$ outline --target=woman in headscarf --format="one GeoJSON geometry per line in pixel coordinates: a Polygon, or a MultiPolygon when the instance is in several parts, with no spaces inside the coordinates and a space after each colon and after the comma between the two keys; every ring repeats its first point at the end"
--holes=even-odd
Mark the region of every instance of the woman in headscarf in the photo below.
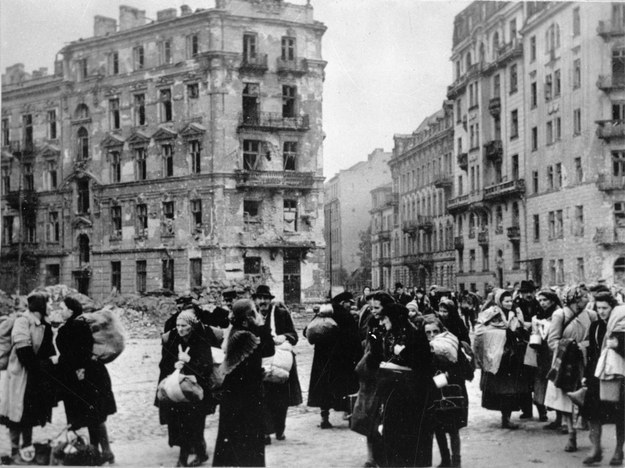
{"type": "Polygon", "coordinates": [[[445,328],[460,340],[470,344],[470,339],[468,330],[459,315],[458,310],[453,300],[443,296],[439,302],[439,307],[437,315],[445,328]]]}
{"type": "Polygon", "coordinates": [[[581,413],[589,422],[590,428],[589,438],[592,444],[591,454],[582,462],[586,465],[592,465],[602,460],[602,450],[601,446],[602,424],[616,424],[616,444],[613,456],[609,464],[613,466],[622,466],[624,457],[623,446],[625,442],[625,378],[625,306],[619,306],[614,296],[606,292],[602,292],[595,295],[595,309],[600,319],[591,324],[589,331],[588,361],[585,373],[587,391],[581,413]],[[609,359],[614,363],[613,370],[620,369],[620,374],[615,374],[614,380],[620,383],[620,393],[617,401],[602,401],[600,391],[602,372],[600,361],[602,354],[604,363],[609,359]]]}
{"type": "Polygon", "coordinates": [[[399,304],[390,304],[381,310],[380,322],[385,331],[379,336],[372,336],[372,349],[373,359],[380,363],[376,385],[376,397],[379,404],[375,408],[375,416],[371,438],[373,446],[373,457],[378,466],[432,466],[432,430],[431,419],[428,413],[434,389],[432,359],[429,343],[423,330],[417,330],[409,321],[407,308],[399,304]]]}
{"type": "Polygon", "coordinates": [[[177,466],[197,466],[209,459],[204,438],[204,432],[206,415],[214,413],[215,409],[214,401],[211,396],[211,376],[213,368],[211,345],[204,328],[191,308],[180,312],[176,319],[176,327],[162,335],[162,358],[159,366],[160,370],[159,383],[179,368],[182,375],[195,376],[198,384],[202,387],[204,395],[202,401],[192,402],[173,402],[166,400],[161,400],[156,403],[159,408],[160,423],[168,426],[168,438],[169,446],[180,446],[180,452],[177,466]],[[188,460],[192,454],[193,458],[188,460]]]}
{"type": "MultiPolygon", "coordinates": [[[[547,411],[544,403],[548,380],[547,375],[551,367],[553,357],[553,353],[547,343],[547,339],[553,313],[561,308],[561,303],[557,294],[550,289],[543,289],[537,295],[537,300],[540,306],[537,315],[532,318],[532,334],[540,337],[540,345],[532,345],[536,351],[536,362],[537,366],[533,384],[534,391],[533,398],[534,403],[538,410],[540,422],[547,421],[547,411]]],[[[546,425],[544,429],[560,429],[561,425],[561,416],[557,415],[555,421],[546,425]]]]}
{"type": "Polygon", "coordinates": [[[274,342],[269,332],[263,325],[262,316],[257,312],[255,303],[247,298],[234,302],[230,318],[232,325],[224,340],[224,360],[220,367],[220,373],[225,376],[222,387],[222,397],[220,406],[219,423],[213,466],[265,466],[265,431],[263,401],[263,379],[262,358],[271,356],[275,354],[274,342]]]}
{"type": "Polygon", "coordinates": [[[60,328],[56,340],[56,344],[59,351],[58,369],[60,382],[60,397],[64,402],[67,422],[75,430],[87,426],[89,433],[90,443],[100,450],[102,463],[114,463],[115,458],[110,446],[106,424],[107,417],[115,413],[117,408],[108,371],[104,364],[92,358],[94,341],[89,325],[85,320],[76,320],[82,316],[83,310],[82,304],[75,297],[69,296],[64,299],[65,306],[73,313],[60,328]]]}
{"type": "MultiPolygon", "coordinates": [[[[564,293],[564,308],[554,311],[548,333],[548,345],[554,354],[552,366],[560,361],[558,350],[561,340],[570,340],[575,342],[575,346],[581,346],[583,342],[587,340],[591,319],[586,307],[589,301],[589,292],[583,284],[566,289],[564,293]]],[[[577,451],[576,434],[572,419],[573,403],[566,393],[572,389],[559,387],[550,379],[547,384],[545,399],[545,405],[559,412],[568,429],[569,439],[564,449],[567,453],[577,451]]],[[[572,365],[583,367],[583,356],[580,349],[572,365]]],[[[573,391],[580,386],[582,376],[580,371],[579,382],[571,383],[573,391]]],[[[565,363],[561,363],[563,368],[565,363]]]]}
{"type": "Polygon", "coordinates": [[[21,437],[21,447],[32,446],[32,431],[34,426],[42,426],[51,421],[52,408],[55,404],[52,370],[51,358],[56,354],[53,343],[53,334],[50,324],[46,321],[48,296],[45,292],[33,292],[27,298],[29,310],[15,318],[11,334],[12,347],[9,357],[7,371],[2,373],[2,381],[0,403],[0,422],[9,428],[12,462],[16,464],[26,464],[21,458],[19,453],[21,437]]]}
{"type": "Polygon", "coordinates": [[[525,346],[522,340],[524,336],[523,319],[521,312],[512,310],[513,301],[511,292],[499,289],[494,292],[494,304],[479,314],[474,341],[474,350],[476,361],[480,364],[481,372],[480,388],[482,392],[482,407],[501,412],[501,427],[509,429],[518,429],[518,425],[511,422],[510,417],[512,411],[519,411],[522,395],[529,391],[529,384],[524,374],[523,365],[525,346]]]}
{"type": "MultiPolygon", "coordinates": [[[[459,387],[462,395],[467,403],[467,406],[463,410],[449,420],[442,422],[434,421],[434,431],[441,456],[441,463],[438,467],[459,467],[461,464],[461,446],[459,433],[459,429],[467,426],[468,416],[468,395],[465,383],[466,377],[462,368],[461,362],[462,356],[460,349],[458,349],[458,362],[451,364],[445,359],[441,359],[433,350],[433,365],[435,372],[445,373],[449,385],[455,385],[459,387]],[[451,455],[447,441],[447,433],[449,435],[451,450],[451,455]]],[[[431,315],[425,318],[425,331],[428,341],[432,342],[435,337],[446,331],[442,322],[437,318],[431,315]]],[[[442,398],[442,391],[438,389],[435,392],[435,399],[442,398]]]]}

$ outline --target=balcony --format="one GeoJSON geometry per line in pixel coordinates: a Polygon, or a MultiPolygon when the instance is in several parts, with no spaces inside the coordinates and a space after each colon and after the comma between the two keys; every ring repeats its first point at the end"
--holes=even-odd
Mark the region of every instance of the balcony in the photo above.
{"type": "Polygon", "coordinates": [[[399,202],[399,193],[391,193],[388,197],[386,201],[386,204],[389,206],[398,206],[399,202]]]}
{"type": "Polygon", "coordinates": [[[625,89],[625,76],[621,75],[599,75],[597,82],[597,87],[601,90],[607,93],[614,90],[621,90],[625,89]]]}
{"type": "Polygon", "coordinates": [[[495,62],[497,66],[501,66],[506,64],[509,61],[515,58],[523,56],[523,47],[522,43],[515,38],[511,41],[506,44],[504,44],[497,50],[495,62]]]}
{"type": "Polygon", "coordinates": [[[614,228],[598,227],[592,240],[599,245],[606,247],[610,247],[617,246],[622,247],[625,243],[625,228],[614,228]]]}
{"type": "Polygon", "coordinates": [[[428,264],[426,263],[431,263],[433,260],[433,256],[431,252],[422,252],[418,254],[417,255],[417,263],[428,264]]]}
{"type": "Polygon", "coordinates": [[[255,56],[251,56],[243,57],[239,67],[239,71],[243,73],[262,74],[268,70],[268,65],[267,54],[256,54],[255,56]]]}
{"type": "Polygon", "coordinates": [[[314,182],[314,172],[278,171],[239,171],[235,173],[236,185],[237,189],[254,188],[260,188],[280,190],[281,189],[312,189],[314,182]]]}
{"type": "Polygon", "coordinates": [[[484,229],[478,232],[478,244],[482,246],[490,244],[489,243],[489,233],[488,229],[484,229]]]}
{"type": "Polygon", "coordinates": [[[377,232],[378,239],[383,241],[386,240],[390,240],[391,238],[391,230],[385,229],[387,230],[381,230],[377,232]]]}
{"type": "Polygon", "coordinates": [[[468,153],[464,152],[457,154],[457,163],[460,168],[465,172],[468,168],[468,153]]]}
{"type": "Polygon", "coordinates": [[[508,239],[512,242],[519,242],[521,237],[520,226],[516,225],[507,228],[507,235],[508,239]]]}
{"type": "Polygon", "coordinates": [[[455,99],[457,97],[462,94],[465,89],[468,82],[468,75],[462,75],[447,88],[447,98],[451,100],[455,99]]]}
{"type": "Polygon", "coordinates": [[[246,115],[241,113],[239,117],[239,130],[244,129],[251,129],[269,131],[279,131],[283,130],[294,131],[306,131],[310,128],[308,115],[304,115],[293,117],[285,117],[279,113],[260,112],[246,115]]]}
{"type": "Polygon", "coordinates": [[[434,178],[433,183],[436,188],[450,188],[453,184],[452,174],[448,174],[444,173],[446,174],[437,174],[434,178]]]}
{"type": "Polygon", "coordinates": [[[280,58],[277,59],[276,70],[279,75],[283,75],[290,74],[300,76],[306,74],[308,71],[308,67],[307,60],[305,59],[284,60],[280,58]]]}
{"type": "Polygon", "coordinates": [[[454,249],[458,250],[462,250],[464,247],[464,240],[463,236],[455,236],[454,239],[454,249]]]}
{"type": "Polygon", "coordinates": [[[452,212],[464,209],[469,206],[470,203],[469,198],[469,194],[465,194],[451,199],[448,201],[447,206],[448,211],[452,212]]]}
{"type": "Polygon", "coordinates": [[[402,228],[403,232],[410,234],[415,234],[419,227],[418,222],[414,220],[407,220],[409,221],[404,221],[402,228]]]}
{"type": "Polygon", "coordinates": [[[433,226],[432,217],[430,216],[418,215],[417,218],[416,222],[418,226],[418,229],[428,232],[432,232],[433,226]]]}
{"type": "Polygon", "coordinates": [[[406,265],[412,265],[417,263],[418,261],[418,255],[416,254],[406,254],[404,255],[403,256],[403,263],[406,265]]]}
{"type": "Polygon", "coordinates": [[[502,142],[499,138],[495,140],[491,140],[484,144],[484,149],[487,160],[495,162],[501,160],[503,155],[503,147],[502,142]]]}
{"type": "Polygon", "coordinates": [[[597,179],[597,183],[599,190],[608,192],[616,190],[625,190],[625,176],[615,176],[603,174],[600,174],[597,179]]]}
{"type": "Polygon", "coordinates": [[[484,200],[490,201],[504,199],[510,197],[519,197],[525,193],[525,184],[524,179],[513,180],[504,182],[489,186],[484,189],[484,200]]]}
{"type": "Polygon", "coordinates": [[[625,26],[622,24],[609,21],[599,21],[597,29],[597,35],[601,36],[604,41],[609,41],[613,37],[618,37],[625,36],[625,26]]]}
{"type": "Polygon", "coordinates": [[[490,99],[488,108],[490,113],[493,117],[496,117],[500,115],[501,111],[501,98],[499,97],[495,97],[490,99]]]}
{"type": "Polygon", "coordinates": [[[382,266],[391,266],[391,257],[388,256],[378,257],[378,264],[382,266]]]}
{"type": "Polygon", "coordinates": [[[596,122],[598,125],[597,131],[597,136],[602,139],[608,140],[616,138],[625,138],[625,120],[601,120],[596,122]]]}

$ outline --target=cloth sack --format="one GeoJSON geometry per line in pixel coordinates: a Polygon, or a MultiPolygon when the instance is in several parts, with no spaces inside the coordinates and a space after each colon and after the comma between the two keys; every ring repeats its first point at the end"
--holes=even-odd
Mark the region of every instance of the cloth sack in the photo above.
{"type": "Polygon", "coordinates": [[[439,360],[444,363],[455,364],[458,360],[458,351],[459,341],[457,337],[448,331],[446,331],[434,337],[430,343],[432,351],[439,360]]]}
{"type": "Polygon", "coordinates": [[[176,403],[201,401],[204,396],[204,392],[202,388],[197,382],[196,377],[182,374],[178,368],[174,372],[164,379],[159,384],[157,391],[157,396],[160,401],[167,400],[176,403]]]}
{"type": "Polygon", "coordinates": [[[99,361],[103,363],[107,363],[111,362],[119,356],[123,351],[125,346],[124,339],[124,331],[120,321],[110,308],[104,308],[100,310],[80,315],[76,320],[83,320],[89,325],[94,339],[93,356],[99,361]]]}
{"type": "MultiPolygon", "coordinates": [[[[526,349],[523,365],[530,367],[538,367],[537,357],[537,349],[530,345],[526,349]]],[[[535,336],[537,335],[533,335],[531,336],[535,336]]]]}
{"type": "Polygon", "coordinates": [[[288,380],[294,360],[293,355],[292,346],[287,340],[283,343],[275,347],[275,355],[263,359],[264,381],[272,383],[284,383],[288,380]]]}
{"type": "Polygon", "coordinates": [[[621,388],[624,382],[622,378],[618,378],[610,380],[599,380],[600,399],[601,401],[612,402],[619,402],[621,399],[621,388]]]}
{"type": "Polygon", "coordinates": [[[12,314],[10,315],[0,317],[0,370],[7,370],[12,345],[11,338],[11,334],[17,314],[12,314]]]}
{"type": "Polygon", "coordinates": [[[56,445],[53,451],[53,458],[65,466],[96,466],[101,464],[99,453],[96,447],[87,443],[83,437],[78,435],[74,432],[70,431],[73,437],[70,437],[69,431],[66,435],[66,440],[56,445]]]}
{"type": "Polygon", "coordinates": [[[326,313],[319,312],[311,321],[306,329],[306,337],[310,344],[316,344],[333,338],[336,334],[338,330],[338,325],[334,319],[326,313]]]}

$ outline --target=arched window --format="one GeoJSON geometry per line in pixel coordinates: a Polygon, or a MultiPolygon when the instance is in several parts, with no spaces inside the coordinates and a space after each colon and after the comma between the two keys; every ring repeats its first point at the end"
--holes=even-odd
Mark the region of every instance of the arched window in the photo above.
{"type": "Polygon", "coordinates": [[[77,133],[77,148],[76,159],[80,161],[85,160],[89,158],[89,137],[87,129],[83,127],[80,127],[77,133]]]}
{"type": "Polygon", "coordinates": [[[89,109],[87,105],[83,103],[80,103],[76,108],[75,112],[74,117],[76,120],[89,118],[90,114],[89,109]]]}

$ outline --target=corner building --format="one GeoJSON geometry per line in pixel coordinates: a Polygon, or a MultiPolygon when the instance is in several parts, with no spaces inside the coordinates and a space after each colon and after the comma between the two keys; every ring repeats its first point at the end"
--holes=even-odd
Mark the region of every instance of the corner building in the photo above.
{"type": "Polygon", "coordinates": [[[438,112],[426,118],[411,135],[395,135],[393,155],[389,163],[393,179],[393,189],[397,194],[399,202],[399,228],[393,234],[392,282],[400,282],[406,286],[426,287],[434,284],[455,289],[455,263],[453,217],[448,214],[446,206],[452,191],[453,139],[453,105],[447,101],[438,112]]]}
{"type": "Polygon", "coordinates": [[[20,284],[22,290],[44,283],[65,282],[98,299],[113,291],[142,292],[163,288],[179,292],[216,281],[246,285],[268,284],[277,297],[289,303],[315,301],[324,296],[324,272],[322,145],[322,97],[325,63],[321,57],[321,40],[326,27],[313,19],[312,6],[288,4],[280,0],[217,0],[215,8],[192,11],[187,7],[158,11],[156,20],[148,23],[144,11],[122,6],[119,20],[96,16],[93,37],[72,42],[58,53],[53,75],[27,76],[19,66],[7,70],[2,89],[2,289],[15,290],[13,270],[19,261],[31,267],[20,284]]]}

